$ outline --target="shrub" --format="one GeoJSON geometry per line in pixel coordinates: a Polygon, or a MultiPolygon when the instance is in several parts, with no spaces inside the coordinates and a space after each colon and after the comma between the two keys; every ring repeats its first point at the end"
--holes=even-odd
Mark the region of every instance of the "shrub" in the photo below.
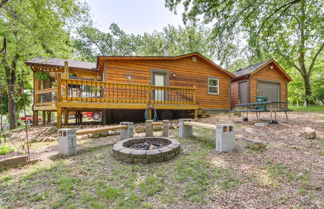
{"type": "Polygon", "coordinates": [[[8,145],[0,145],[0,155],[5,155],[15,151],[16,150],[12,147],[8,145]]]}

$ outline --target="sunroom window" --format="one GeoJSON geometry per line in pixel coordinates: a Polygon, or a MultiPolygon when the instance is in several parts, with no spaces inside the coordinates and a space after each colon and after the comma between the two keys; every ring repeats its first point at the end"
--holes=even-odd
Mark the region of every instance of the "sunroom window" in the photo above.
{"type": "Polygon", "coordinates": [[[208,78],[208,93],[211,94],[219,94],[219,79],[215,78],[208,78]]]}

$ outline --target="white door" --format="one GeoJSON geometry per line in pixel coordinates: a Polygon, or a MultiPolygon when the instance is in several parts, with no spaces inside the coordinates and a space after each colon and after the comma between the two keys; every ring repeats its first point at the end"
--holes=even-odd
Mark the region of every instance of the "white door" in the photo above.
{"type": "MultiPolygon", "coordinates": [[[[154,76],[153,81],[153,85],[156,86],[165,86],[166,80],[166,75],[162,73],[153,73],[154,76]]],[[[157,101],[164,101],[165,99],[165,91],[163,90],[154,90],[154,100],[157,101]]]]}

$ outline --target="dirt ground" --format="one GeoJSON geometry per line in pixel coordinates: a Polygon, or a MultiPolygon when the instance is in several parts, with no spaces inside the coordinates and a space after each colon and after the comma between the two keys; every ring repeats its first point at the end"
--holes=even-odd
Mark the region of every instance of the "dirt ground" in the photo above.
{"type": "MultiPolygon", "coordinates": [[[[78,141],[81,154],[74,157],[60,159],[64,162],[55,171],[45,166],[45,170],[38,174],[37,165],[26,167],[0,171],[0,189],[7,192],[0,194],[0,208],[34,208],[38,207],[51,208],[65,208],[72,205],[73,199],[77,199],[79,203],[74,203],[75,208],[108,208],[133,208],[261,208],[324,208],[324,113],[309,113],[293,112],[289,114],[289,120],[287,123],[283,114],[278,115],[279,124],[260,127],[255,126],[255,116],[249,116],[249,122],[243,122],[241,117],[224,114],[219,114],[206,118],[197,119],[201,122],[214,124],[225,123],[234,123],[236,135],[236,150],[226,153],[217,153],[214,149],[214,132],[201,129],[194,130],[194,137],[190,139],[179,139],[182,145],[183,154],[168,162],[140,166],[121,163],[113,159],[111,153],[111,145],[118,140],[119,136],[110,136],[94,138],[85,137],[78,141]],[[98,192],[101,183],[94,187],[93,182],[89,183],[89,178],[103,181],[117,189],[124,198],[130,198],[131,205],[125,205],[120,198],[110,199],[102,199],[102,193],[98,192]],[[77,178],[77,182],[71,191],[76,196],[70,196],[61,191],[61,181],[56,182],[52,177],[59,174],[66,178],[77,178]],[[247,139],[260,139],[267,147],[263,150],[255,150],[247,148],[247,139]],[[305,126],[316,130],[317,139],[307,139],[301,135],[305,126]],[[147,180],[160,189],[146,191],[141,182],[147,180]],[[88,193],[95,196],[96,204],[83,196],[88,193]],[[43,188],[38,184],[45,184],[49,188],[43,188]],[[26,185],[26,179],[30,181],[30,185],[26,185]],[[127,195],[135,195],[133,199],[127,195]],[[157,182],[151,180],[156,177],[157,182]],[[29,173],[34,173],[32,178],[29,173]],[[158,184],[163,181],[163,186],[158,184]]],[[[45,158],[56,154],[56,141],[53,142],[37,142],[32,144],[32,150],[33,156],[45,159],[45,164],[53,165],[57,162],[45,158]]],[[[32,127],[30,131],[30,138],[57,137],[55,127],[32,127]]],[[[10,135],[15,138],[24,137],[23,130],[10,135]]],[[[269,115],[263,114],[261,122],[267,122],[269,115]]],[[[171,133],[172,137],[177,137],[177,129],[173,129],[171,133]]]]}

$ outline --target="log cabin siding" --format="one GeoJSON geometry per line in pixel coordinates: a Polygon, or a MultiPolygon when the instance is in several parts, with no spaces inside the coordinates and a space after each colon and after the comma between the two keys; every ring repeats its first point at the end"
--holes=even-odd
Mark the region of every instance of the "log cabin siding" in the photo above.
{"type": "Polygon", "coordinates": [[[230,108],[230,76],[221,70],[207,62],[199,57],[197,57],[196,61],[192,61],[192,57],[186,57],[174,60],[165,60],[161,59],[157,60],[106,60],[104,61],[107,67],[107,81],[111,82],[115,82],[135,84],[148,84],[151,80],[151,73],[152,69],[164,70],[169,72],[169,86],[190,87],[197,86],[197,100],[199,108],[208,109],[217,109],[226,110],[230,108]],[[208,94],[208,77],[214,77],[219,79],[219,94],[217,95],[208,94]],[[126,75],[130,75],[133,79],[128,80],[126,75]],[[175,73],[176,77],[172,77],[173,73],[175,73]]]}
{"type": "Polygon", "coordinates": [[[256,102],[257,90],[257,84],[258,80],[261,80],[275,82],[280,83],[280,98],[282,102],[286,102],[287,98],[287,80],[276,66],[273,67],[273,69],[270,68],[271,64],[268,64],[254,74],[251,75],[250,82],[250,102],[256,102]]]}
{"type": "Polygon", "coordinates": [[[236,80],[231,82],[231,108],[234,108],[238,103],[239,105],[239,83],[245,81],[249,81],[248,79],[244,78],[245,79],[236,80]]]}

